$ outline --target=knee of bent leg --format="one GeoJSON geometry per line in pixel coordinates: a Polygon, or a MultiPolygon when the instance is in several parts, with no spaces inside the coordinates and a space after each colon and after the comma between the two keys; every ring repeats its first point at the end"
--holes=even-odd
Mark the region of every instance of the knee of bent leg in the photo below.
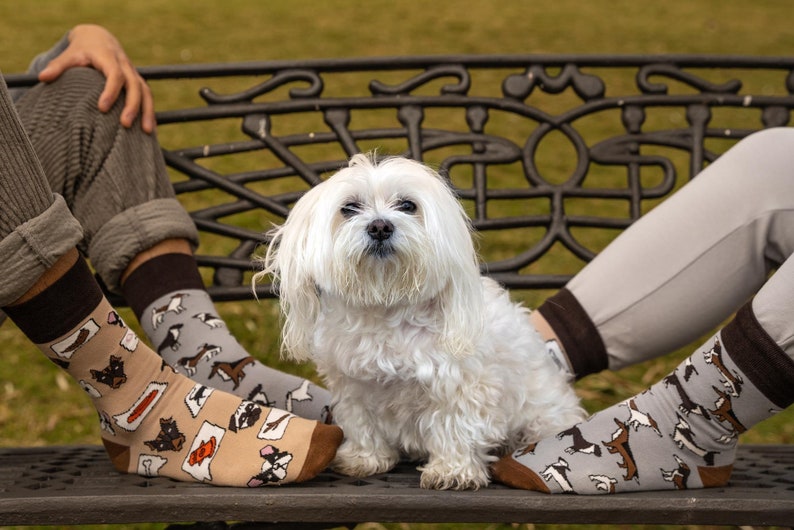
{"type": "Polygon", "coordinates": [[[67,99],[84,99],[88,100],[93,99],[95,103],[104,88],[105,82],[105,77],[101,72],[89,67],[73,67],[64,71],[58,79],[49,84],[51,88],[64,94],[67,99]]]}
{"type": "MultiPolygon", "coordinates": [[[[55,99],[60,102],[61,107],[88,114],[99,114],[98,105],[99,98],[106,84],[106,79],[102,73],[90,67],[75,67],[67,70],[55,81],[48,87],[55,99]]],[[[110,115],[119,114],[123,105],[123,92],[119,97],[116,105],[106,114],[110,115]]]]}
{"type": "Polygon", "coordinates": [[[733,178],[740,179],[757,191],[768,188],[773,190],[778,189],[782,193],[787,194],[794,189],[792,185],[792,173],[794,173],[794,128],[782,127],[763,129],[744,138],[722,156],[723,162],[731,167],[730,174],[733,178]]]}
{"type": "Polygon", "coordinates": [[[790,167],[794,161],[794,128],[788,127],[775,127],[758,131],[749,135],[740,141],[731,151],[739,151],[746,157],[760,165],[765,161],[790,167]]]}

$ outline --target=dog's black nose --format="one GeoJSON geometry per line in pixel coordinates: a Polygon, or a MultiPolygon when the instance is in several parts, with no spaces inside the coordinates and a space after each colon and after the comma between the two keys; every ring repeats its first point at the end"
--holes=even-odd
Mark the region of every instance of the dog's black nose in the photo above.
{"type": "Polygon", "coordinates": [[[384,241],[390,238],[394,230],[394,227],[392,223],[386,220],[381,219],[377,219],[368,224],[367,231],[368,235],[374,240],[380,242],[384,241]]]}

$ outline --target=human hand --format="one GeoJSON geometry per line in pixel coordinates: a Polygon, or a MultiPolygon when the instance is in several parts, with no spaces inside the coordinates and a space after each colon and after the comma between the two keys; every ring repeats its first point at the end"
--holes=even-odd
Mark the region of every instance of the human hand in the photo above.
{"type": "Polygon", "coordinates": [[[124,88],[127,97],[119,120],[124,127],[131,127],[137,116],[141,114],[141,128],[148,133],[153,132],[156,126],[152,93],[148,85],[133,66],[119,41],[107,30],[101,26],[90,24],[83,24],[74,27],[68,35],[69,45],[64,52],[50,62],[39,74],[39,80],[43,82],[52,82],[68,69],[77,66],[91,67],[101,72],[106,78],[105,87],[98,100],[98,109],[103,112],[110,110],[124,88]]]}

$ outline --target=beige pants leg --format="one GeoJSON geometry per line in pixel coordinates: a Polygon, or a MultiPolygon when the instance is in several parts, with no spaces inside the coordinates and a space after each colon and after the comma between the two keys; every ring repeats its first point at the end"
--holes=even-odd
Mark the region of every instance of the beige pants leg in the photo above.
{"type": "MultiPolygon", "coordinates": [[[[764,286],[772,270],[786,261],[794,252],[794,129],[782,128],[758,132],[741,141],[677,193],[636,223],[587,266],[567,286],[592,320],[606,347],[609,368],[613,370],[667,353],[685,345],[719,325],[764,286]]],[[[794,276],[783,274],[772,282],[754,302],[753,307],[762,326],[791,354],[794,331],[794,276]]]]}

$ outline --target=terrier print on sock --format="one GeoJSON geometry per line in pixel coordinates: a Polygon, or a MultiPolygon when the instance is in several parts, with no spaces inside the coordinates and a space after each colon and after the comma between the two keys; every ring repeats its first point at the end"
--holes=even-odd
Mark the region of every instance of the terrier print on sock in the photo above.
{"type": "Polygon", "coordinates": [[[159,452],[168,451],[180,451],[186,439],[184,434],[179,431],[176,421],[171,417],[167,418],[160,418],[160,423],[161,429],[157,436],[154,440],[146,441],[143,443],[151,449],[159,452]]]}
{"type": "Polygon", "coordinates": [[[101,370],[102,371],[91,369],[90,372],[92,378],[98,382],[106,385],[113,389],[118,389],[127,381],[127,377],[124,371],[124,362],[120,357],[113,355],[110,356],[108,366],[101,370]]]}

